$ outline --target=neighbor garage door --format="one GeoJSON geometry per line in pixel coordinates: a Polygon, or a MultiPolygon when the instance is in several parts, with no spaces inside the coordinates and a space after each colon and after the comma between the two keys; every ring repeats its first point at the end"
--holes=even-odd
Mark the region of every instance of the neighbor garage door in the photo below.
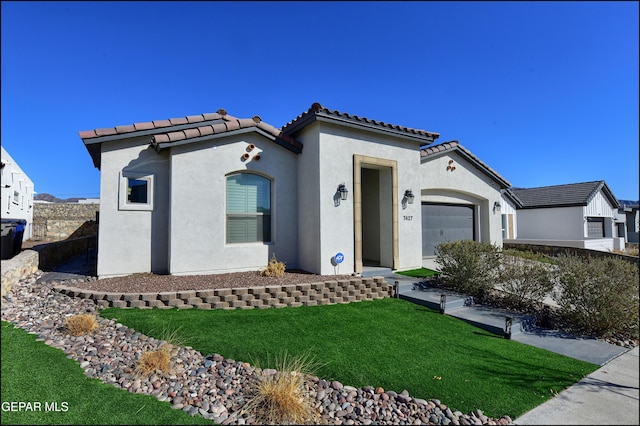
{"type": "Polygon", "coordinates": [[[423,256],[434,256],[436,246],[441,242],[448,241],[471,240],[475,240],[474,223],[474,205],[432,204],[422,203],[422,232],[423,256]]]}

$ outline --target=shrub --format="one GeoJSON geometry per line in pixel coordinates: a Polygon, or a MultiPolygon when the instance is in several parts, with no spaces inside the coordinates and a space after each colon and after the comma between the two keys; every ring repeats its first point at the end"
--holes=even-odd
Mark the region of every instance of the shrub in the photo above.
{"type": "Polygon", "coordinates": [[[554,263],[554,260],[548,256],[542,253],[536,252],[529,250],[507,249],[502,250],[503,255],[511,256],[545,263],[554,263]]]}
{"type": "Polygon", "coordinates": [[[252,384],[252,393],[248,403],[242,411],[253,415],[259,424],[288,424],[297,425],[318,423],[319,416],[308,394],[306,382],[307,375],[314,374],[320,365],[306,354],[296,357],[289,357],[286,352],[275,361],[276,371],[270,370],[264,370],[258,375],[258,379],[252,384]]]}
{"type": "Polygon", "coordinates": [[[495,285],[498,277],[500,258],[499,248],[492,244],[465,240],[452,242],[442,242],[436,248],[436,262],[440,267],[441,277],[447,285],[461,292],[478,298],[482,300],[486,292],[495,285]]]}
{"type": "Polygon", "coordinates": [[[520,257],[507,256],[503,256],[500,272],[500,286],[507,294],[503,296],[505,301],[516,308],[524,308],[536,304],[542,303],[545,297],[551,293],[554,287],[550,266],[539,262],[520,257]]]}
{"type": "Polygon", "coordinates": [[[281,262],[276,259],[275,254],[273,254],[272,257],[267,266],[263,271],[260,272],[261,276],[270,277],[282,277],[285,272],[285,263],[281,262]]]}
{"type": "Polygon", "coordinates": [[[638,266],[621,259],[606,257],[598,257],[582,258],[570,255],[562,255],[558,257],[559,267],[558,284],[554,298],[559,305],[561,314],[572,323],[588,333],[601,337],[628,336],[638,339],[639,301],[639,277],[638,266]]]}
{"type": "Polygon", "coordinates": [[[99,326],[94,315],[88,314],[80,314],[69,317],[65,319],[65,327],[72,336],[79,336],[91,333],[93,331],[99,326]]]}
{"type": "Polygon", "coordinates": [[[141,376],[148,376],[158,370],[164,373],[168,373],[170,370],[170,356],[169,351],[170,345],[167,345],[158,350],[143,352],[135,368],[135,373],[141,376]]]}

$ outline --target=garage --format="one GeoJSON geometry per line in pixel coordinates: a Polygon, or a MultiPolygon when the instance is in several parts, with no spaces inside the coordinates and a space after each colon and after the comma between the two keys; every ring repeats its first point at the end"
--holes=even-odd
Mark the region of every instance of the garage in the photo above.
{"type": "Polygon", "coordinates": [[[422,203],[422,252],[423,257],[431,257],[436,255],[435,250],[439,243],[446,241],[475,240],[475,210],[474,205],[448,204],[422,203]]]}

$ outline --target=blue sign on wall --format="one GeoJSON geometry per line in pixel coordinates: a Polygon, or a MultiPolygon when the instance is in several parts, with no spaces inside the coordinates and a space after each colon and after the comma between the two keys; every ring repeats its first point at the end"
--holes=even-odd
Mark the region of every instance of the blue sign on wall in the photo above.
{"type": "Polygon", "coordinates": [[[343,262],[344,260],[344,255],[342,253],[338,252],[334,257],[336,264],[339,264],[343,262]]]}

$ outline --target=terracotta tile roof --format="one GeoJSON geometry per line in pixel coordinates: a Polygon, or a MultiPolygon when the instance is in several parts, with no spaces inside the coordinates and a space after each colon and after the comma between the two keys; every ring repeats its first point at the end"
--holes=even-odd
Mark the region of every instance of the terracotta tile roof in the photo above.
{"type": "Polygon", "coordinates": [[[555,207],[586,206],[595,196],[599,191],[603,191],[604,194],[614,208],[619,208],[619,203],[609,188],[603,180],[597,181],[579,183],[558,185],[533,188],[512,188],[511,190],[522,202],[522,208],[546,208],[555,207]]]}
{"type": "Polygon", "coordinates": [[[351,114],[329,109],[316,102],[312,104],[308,110],[297,117],[282,128],[283,133],[288,134],[294,133],[309,124],[318,117],[323,117],[331,119],[337,119],[341,121],[350,123],[378,130],[390,131],[399,135],[403,134],[422,141],[423,144],[432,142],[439,137],[438,133],[391,124],[351,114]]]}
{"type": "Polygon", "coordinates": [[[504,190],[508,188],[512,185],[489,166],[461,145],[457,140],[453,140],[434,146],[427,147],[420,150],[421,161],[430,157],[433,157],[439,154],[452,151],[456,151],[477,168],[499,183],[504,190]]]}
{"type": "Polygon", "coordinates": [[[99,150],[95,145],[111,140],[146,135],[152,136],[150,142],[156,149],[160,149],[169,144],[177,142],[188,142],[193,139],[244,129],[256,129],[272,137],[280,144],[296,153],[300,153],[303,145],[289,135],[285,135],[282,131],[262,121],[259,115],[249,119],[237,118],[228,114],[224,109],[220,109],[215,113],[209,113],[178,118],[151,121],[85,131],[80,131],[79,135],[87,147],[96,167],[100,166],[99,150]]]}
{"type": "Polygon", "coordinates": [[[156,145],[165,143],[169,143],[186,140],[243,129],[255,127],[273,136],[281,139],[289,144],[297,150],[301,151],[302,145],[290,136],[284,134],[278,129],[262,121],[260,117],[256,116],[250,119],[240,119],[227,115],[223,115],[223,122],[214,124],[209,124],[202,126],[186,128],[186,129],[160,133],[153,135],[152,144],[156,145]]]}
{"type": "Polygon", "coordinates": [[[164,120],[157,120],[149,122],[143,122],[126,125],[122,125],[109,128],[103,128],[92,130],[83,131],[79,132],[80,138],[84,140],[105,136],[117,135],[131,133],[141,131],[159,129],[181,124],[188,124],[220,119],[222,118],[222,114],[216,113],[214,114],[203,114],[196,116],[191,116],[183,118],[176,118],[164,120]]]}
{"type": "Polygon", "coordinates": [[[121,125],[110,128],[102,128],[79,132],[80,138],[84,140],[107,136],[127,134],[145,130],[166,129],[166,132],[159,132],[154,135],[154,142],[161,143],[188,139],[245,128],[256,127],[301,149],[301,145],[292,138],[282,134],[280,130],[262,121],[258,115],[250,119],[240,119],[227,114],[224,109],[220,109],[215,113],[211,113],[192,116],[147,122],[136,123],[129,125],[121,125]],[[190,125],[205,122],[216,121],[220,121],[220,123],[197,126],[188,126],[190,125]],[[187,128],[174,131],[169,131],[171,127],[187,125],[187,128]]]}

